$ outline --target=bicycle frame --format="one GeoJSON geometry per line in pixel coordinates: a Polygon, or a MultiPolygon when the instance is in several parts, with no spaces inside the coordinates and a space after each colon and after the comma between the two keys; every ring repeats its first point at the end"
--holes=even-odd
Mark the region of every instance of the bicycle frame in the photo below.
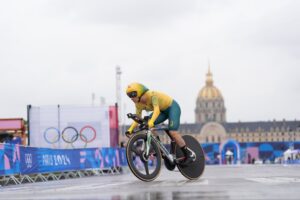
{"type": "Polygon", "coordinates": [[[166,148],[161,141],[160,141],[155,137],[154,136],[151,130],[147,130],[147,134],[146,149],[146,156],[150,155],[149,154],[150,146],[152,140],[156,141],[155,142],[158,146],[161,151],[165,154],[167,159],[169,160],[171,164],[174,164],[175,159],[174,155],[171,154],[166,148]]]}
{"type": "MultiPolygon", "coordinates": [[[[146,130],[144,131],[146,131],[147,136],[145,157],[146,156],[148,158],[150,149],[151,141],[154,140],[154,141],[158,146],[160,150],[164,153],[166,157],[170,162],[172,164],[174,164],[176,160],[175,156],[168,151],[165,147],[162,142],[155,138],[153,134],[152,135],[152,130],[161,130],[166,131],[169,137],[171,138],[171,135],[170,137],[169,133],[168,129],[160,128],[156,128],[150,129],[146,128],[145,130],[145,126],[144,127],[137,130],[132,133],[135,133],[146,130]]],[[[142,119],[138,116],[134,114],[128,113],[127,116],[132,119],[139,124],[140,124],[140,128],[143,125],[147,124],[149,118],[145,117],[147,118],[142,119]]],[[[172,149],[172,144],[171,147],[172,149]]]]}

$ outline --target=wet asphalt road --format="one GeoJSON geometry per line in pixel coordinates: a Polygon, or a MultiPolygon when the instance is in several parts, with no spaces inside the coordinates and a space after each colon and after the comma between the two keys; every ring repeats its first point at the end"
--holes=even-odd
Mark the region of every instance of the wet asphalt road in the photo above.
{"type": "Polygon", "coordinates": [[[0,199],[40,199],[68,199],[72,200],[77,199],[94,199],[117,200],[139,200],[143,199],[152,200],[160,199],[158,200],[209,199],[213,200],[218,199],[300,199],[300,166],[268,165],[241,165],[239,166],[234,165],[230,166],[207,166],[203,175],[198,181],[189,181],[181,175],[179,171],[171,172],[163,168],[158,178],[150,183],[143,182],[134,177],[129,171],[121,175],[110,175],[89,177],[46,182],[30,183],[0,187],[0,199]]]}

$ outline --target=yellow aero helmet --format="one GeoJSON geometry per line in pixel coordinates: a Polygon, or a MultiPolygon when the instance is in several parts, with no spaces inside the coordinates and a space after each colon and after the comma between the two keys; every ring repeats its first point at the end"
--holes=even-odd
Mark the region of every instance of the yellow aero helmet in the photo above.
{"type": "Polygon", "coordinates": [[[127,95],[131,98],[135,97],[139,97],[140,98],[143,94],[149,90],[147,87],[142,84],[138,83],[132,83],[129,85],[128,86],[126,90],[127,95]]]}

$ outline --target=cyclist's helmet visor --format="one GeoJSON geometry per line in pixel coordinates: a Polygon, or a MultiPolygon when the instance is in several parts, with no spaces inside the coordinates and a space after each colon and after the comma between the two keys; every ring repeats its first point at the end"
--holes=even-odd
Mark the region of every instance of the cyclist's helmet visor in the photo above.
{"type": "Polygon", "coordinates": [[[128,93],[127,94],[129,98],[133,98],[137,97],[137,91],[133,91],[128,93]]]}

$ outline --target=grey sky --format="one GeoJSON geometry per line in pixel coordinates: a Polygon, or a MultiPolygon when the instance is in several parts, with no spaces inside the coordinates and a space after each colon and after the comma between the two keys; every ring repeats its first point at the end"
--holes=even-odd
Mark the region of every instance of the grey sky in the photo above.
{"type": "MultiPolygon", "coordinates": [[[[115,82],[115,66],[120,64],[122,71],[122,88],[125,90],[127,84],[134,81],[142,82],[151,89],[163,91],[175,98],[182,107],[182,122],[194,122],[194,113],[196,97],[204,85],[209,58],[215,84],[222,92],[227,110],[227,118],[228,122],[243,121],[258,121],[299,119],[300,85],[299,77],[300,73],[300,0],[251,0],[247,1],[231,0],[192,0],[188,1],[168,0],[120,0],[100,1],[96,0],[80,1],[73,0],[65,1],[60,0],[54,1],[36,0],[18,1],[0,1],[0,89],[1,93],[0,106],[0,118],[26,117],[26,105],[91,104],[91,94],[95,92],[97,100],[104,96],[107,103],[112,104],[116,101],[115,82]]],[[[127,112],[133,111],[133,105],[124,93],[122,99],[127,112]]]]}

